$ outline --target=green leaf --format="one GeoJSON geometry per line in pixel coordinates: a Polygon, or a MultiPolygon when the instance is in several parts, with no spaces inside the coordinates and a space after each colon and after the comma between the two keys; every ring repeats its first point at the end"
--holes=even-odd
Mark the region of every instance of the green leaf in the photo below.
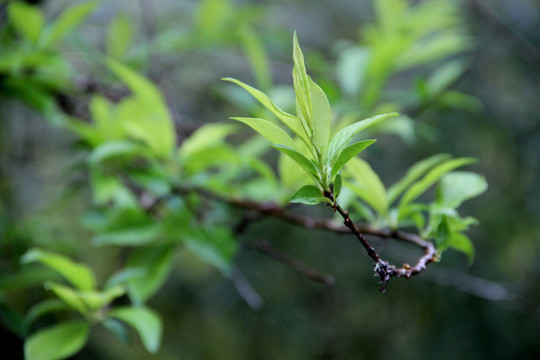
{"type": "Polygon", "coordinates": [[[133,25],[129,17],[124,14],[119,13],[109,25],[108,27],[106,43],[106,51],[109,56],[116,59],[121,59],[125,55],[131,44],[133,37],[133,31],[134,33],[133,25]]]}
{"type": "Polygon", "coordinates": [[[108,141],[103,143],[93,150],[89,156],[88,156],[87,160],[90,165],[95,165],[108,159],[117,157],[122,156],[133,156],[142,155],[145,153],[145,149],[138,144],[131,141],[125,140],[119,140],[117,141],[108,141]]]}
{"type": "Polygon", "coordinates": [[[125,130],[134,138],[143,141],[153,150],[155,154],[162,158],[167,158],[171,155],[176,145],[176,137],[173,123],[164,100],[157,88],[150,81],[118,62],[112,59],[108,59],[107,64],[112,71],[127,84],[134,96],[124,100],[117,107],[118,112],[117,116],[123,123],[125,130]]]}
{"type": "Polygon", "coordinates": [[[335,178],[333,186],[333,191],[334,199],[337,199],[341,192],[342,186],[342,176],[340,172],[338,172],[335,178]]]}
{"type": "Polygon", "coordinates": [[[197,129],[196,131],[183,142],[178,152],[179,158],[183,161],[185,161],[196,153],[207,148],[213,147],[218,144],[222,143],[226,137],[235,131],[236,127],[230,124],[205,124],[197,129]]]}
{"type": "Polygon", "coordinates": [[[242,82],[232,78],[222,78],[223,81],[228,81],[236,84],[242,87],[247,91],[265,107],[271,112],[285,125],[298,136],[306,141],[307,141],[308,137],[304,130],[300,121],[297,117],[290,114],[284,111],[277,107],[267,95],[260,91],[242,82]]]}
{"type": "Polygon", "coordinates": [[[448,248],[452,234],[452,230],[449,223],[447,216],[442,216],[439,226],[437,227],[436,238],[436,242],[437,248],[439,255],[448,248]]]}
{"type": "Polygon", "coordinates": [[[337,156],[334,162],[331,164],[332,168],[331,172],[331,176],[334,177],[345,164],[352,158],[356,156],[376,141],[377,140],[364,140],[359,142],[352,144],[344,148],[337,156]]]}
{"type": "Polygon", "coordinates": [[[467,255],[468,259],[469,267],[473,263],[475,254],[474,250],[474,246],[469,238],[465,235],[461,233],[453,233],[448,243],[449,247],[450,247],[467,255]]]}
{"type": "Polygon", "coordinates": [[[72,288],[52,281],[47,281],[43,286],[48,290],[52,290],[55,294],[57,296],[68,305],[83,315],[87,314],[89,310],[81,298],[80,293],[72,288]]]}
{"type": "Polygon", "coordinates": [[[158,238],[161,233],[162,228],[161,228],[160,224],[148,224],[120,230],[111,231],[92,237],[92,244],[99,246],[111,245],[122,246],[139,246],[148,244],[154,242],[158,238]]]}
{"type": "Polygon", "coordinates": [[[262,41],[257,36],[256,32],[250,27],[244,26],[239,31],[239,36],[246,55],[249,60],[259,88],[266,90],[271,88],[272,84],[270,69],[267,59],[267,54],[264,47],[262,45],[262,41]]]}
{"type": "Polygon", "coordinates": [[[291,197],[290,202],[297,203],[301,203],[309,205],[314,205],[319,203],[324,202],[331,204],[331,201],[323,195],[322,191],[317,187],[313,185],[305,185],[300,189],[291,197]]]}
{"type": "Polygon", "coordinates": [[[159,349],[162,333],[162,324],[158,315],[151,309],[144,307],[137,307],[125,306],[127,307],[115,308],[109,312],[109,317],[117,318],[118,319],[133,327],[138,333],[145,348],[151,353],[156,353],[159,349]]]}
{"type": "Polygon", "coordinates": [[[308,78],[312,99],[313,118],[314,126],[314,141],[321,151],[321,157],[325,160],[328,146],[331,128],[332,118],[330,105],[326,96],[322,89],[309,77],[308,78]]]}
{"type": "Polygon", "coordinates": [[[33,43],[37,43],[43,27],[44,21],[43,14],[38,6],[28,4],[21,2],[11,2],[8,9],[9,18],[11,23],[19,33],[33,43]]]}
{"type": "Polygon", "coordinates": [[[26,264],[34,262],[39,262],[53,269],[75,286],[81,290],[93,290],[96,284],[94,276],[91,270],[85,265],[77,263],[63,256],[45,251],[40,249],[35,248],[28,251],[21,259],[22,263],[26,264]]]}
{"type": "Polygon", "coordinates": [[[93,1],[81,3],[70,7],[62,13],[56,21],[45,31],[43,40],[42,42],[44,46],[50,46],[54,44],[65,35],[71,31],[85,19],[97,6],[97,2],[93,1]]]}
{"type": "Polygon", "coordinates": [[[231,264],[237,249],[237,245],[234,237],[230,230],[226,228],[214,226],[215,227],[208,227],[201,231],[195,236],[190,236],[186,245],[189,251],[193,252],[195,254],[202,260],[214,266],[220,270],[224,276],[229,276],[231,272],[231,264]]]}
{"type": "Polygon", "coordinates": [[[127,326],[122,322],[116,319],[112,318],[106,318],[101,324],[115,335],[122,341],[127,344],[129,341],[129,339],[127,331],[127,326]]]}
{"type": "Polygon", "coordinates": [[[297,36],[295,31],[293,38],[293,60],[294,64],[293,73],[293,83],[296,95],[297,113],[298,117],[303,118],[303,119],[310,130],[313,131],[313,110],[311,88],[305,65],[303,54],[299,45],[297,36]]]}
{"type": "Polygon", "coordinates": [[[175,254],[175,247],[170,245],[165,246],[149,247],[139,248],[132,252],[127,262],[127,269],[145,269],[145,276],[139,276],[126,279],[126,281],[130,298],[135,304],[139,305],[143,304],[162,286],[171,270],[175,254]]]}
{"type": "Polygon", "coordinates": [[[448,174],[442,178],[437,190],[437,204],[442,207],[455,208],[459,207],[464,201],[479,195],[486,191],[487,187],[488,187],[486,179],[482,176],[471,172],[460,172],[456,171],[448,174]]]}
{"type": "Polygon", "coordinates": [[[268,139],[271,143],[278,144],[282,144],[290,148],[295,148],[295,144],[289,135],[279,127],[275,125],[270,121],[258,118],[231,117],[231,119],[239,121],[244,123],[249,126],[256,131],[261,135],[268,139]]]}
{"type": "Polygon", "coordinates": [[[412,185],[409,189],[403,196],[400,202],[400,208],[408,204],[413,201],[421,195],[441,178],[445,174],[459,167],[476,162],[476,159],[472,158],[459,158],[446,161],[435,167],[431,170],[419,181],[412,185]]]}
{"type": "Polygon", "coordinates": [[[388,204],[386,198],[386,190],[378,175],[373,170],[369,164],[363,160],[357,157],[353,157],[347,164],[345,174],[347,179],[354,180],[350,182],[346,182],[346,186],[350,188],[353,192],[368,204],[381,215],[385,214],[388,209],[388,204]]]}
{"type": "Polygon", "coordinates": [[[25,342],[24,348],[25,360],[56,360],[66,358],[78,352],[85,344],[87,340],[90,328],[86,322],[78,321],[71,321],[47,328],[36,333],[29,337],[25,342]]]}
{"type": "Polygon", "coordinates": [[[416,163],[408,170],[404,177],[397,182],[388,189],[388,199],[389,203],[393,203],[399,196],[404,191],[413,183],[419,178],[423,175],[431,168],[441,162],[450,158],[450,155],[446,154],[437,154],[416,163]]]}
{"type": "Polygon", "coordinates": [[[389,117],[396,116],[399,114],[395,113],[390,113],[388,114],[378,115],[370,118],[359,121],[344,128],[334,135],[330,143],[328,153],[328,159],[332,159],[345,147],[346,147],[354,135],[360,131],[381,121],[389,117]]]}
{"type": "Polygon", "coordinates": [[[314,163],[295,150],[283,145],[273,144],[272,146],[287,155],[299,164],[305,171],[316,179],[320,178],[317,168],[314,163]]]}

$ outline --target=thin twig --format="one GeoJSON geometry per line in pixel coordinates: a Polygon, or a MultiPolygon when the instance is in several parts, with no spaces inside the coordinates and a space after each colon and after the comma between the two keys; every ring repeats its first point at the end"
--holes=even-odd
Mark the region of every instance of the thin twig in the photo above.
{"type": "Polygon", "coordinates": [[[289,267],[295,271],[313,281],[318,283],[322,283],[328,286],[335,286],[335,280],[332,276],[320,273],[310,268],[304,264],[290,256],[272,247],[268,241],[263,240],[259,240],[253,247],[258,251],[276,260],[289,267]]]}

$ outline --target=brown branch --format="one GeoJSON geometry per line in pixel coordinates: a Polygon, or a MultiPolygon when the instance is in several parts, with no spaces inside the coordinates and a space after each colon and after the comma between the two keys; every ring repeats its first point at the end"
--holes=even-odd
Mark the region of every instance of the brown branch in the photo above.
{"type": "Polygon", "coordinates": [[[335,286],[335,281],[332,276],[320,273],[310,268],[304,264],[290,256],[272,247],[268,241],[260,240],[252,247],[262,253],[280,262],[295,271],[313,281],[313,282],[322,283],[328,286],[335,286]]]}

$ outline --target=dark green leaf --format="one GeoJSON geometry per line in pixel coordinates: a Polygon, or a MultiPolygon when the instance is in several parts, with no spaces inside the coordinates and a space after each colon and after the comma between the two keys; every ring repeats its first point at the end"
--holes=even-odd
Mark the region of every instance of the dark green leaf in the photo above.
{"type": "Polygon", "coordinates": [[[56,360],[66,358],[78,352],[85,344],[87,340],[89,332],[89,326],[86,322],[78,321],[71,321],[47,328],[36,333],[31,336],[25,341],[24,350],[26,360],[56,360]]]}
{"type": "Polygon", "coordinates": [[[43,316],[53,312],[71,310],[71,308],[63,301],[59,299],[48,299],[34,305],[26,312],[24,320],[25,325],[27,328],[35,321],[39,318],[43,316]]]}
{"type": "Polygon", "coordinates": [[[335,178],[333,186],[333,191],[334,199],[337,199],[341,192],[342,184],[342,177],[340,172],[338,172],[335,178]]]}

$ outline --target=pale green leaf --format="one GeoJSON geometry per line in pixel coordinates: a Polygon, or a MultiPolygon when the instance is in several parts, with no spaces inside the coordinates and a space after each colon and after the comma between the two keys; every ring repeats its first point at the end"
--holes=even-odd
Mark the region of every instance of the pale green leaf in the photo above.
{"type": "Polygon", "coordinates": [[[299,45],[297,36],[295,31],[293,38],[293,60],[294,64],[293,73],[293,85],[295,90],[296,98],[297,116],[305,121],[308,128],[313,132],[313,110],[311,88],[308,75],[307,74],[303,54],[299,45]]]}
{"type": "Polygon", "coordinates": [[[242,82],[232,78],[223,78],[222,80],[231,82],[236,84],[242,87],[247,91],[265,107],[271,112],[282,122],[298,136],[306,140],[307,142],[307,136],[304,130],[300,121],[297,117],[286,112],[277,107],[267,95],[260,91],[242,82]]]}
{"type": "Polygon", "coordinates": [[[426,191],[440,179],[445,174],[459,167],[476,162],[476,159],[472,158],[459,158],[457,159],[448,160],[438,165],[431,170],[420,180],[412,185],[403,196],[400,202],[400,208],[412,202],[426,191]]]}
{"type": "Polygon", "coordinates": [[[25,360],[57,360],[66,358],[78,352],[85,344],[87,340],[90,328],[86,322],[78,321],[67,322],[47,328],[36,333],[29,337],[25,342],[24,348],[25,360]]]}
{"type": "Polygon", "coordinates": [[[188,236],[187,249],[202,260],[214,266],[221,271],[224,276],[229,276],[231,272],[231,263],[235,254],[237,249],[237,245],[234,237],[230,230],[222,227],[211,227],[199,232],[198,236],[188,236]]]}
{"type": "Polygon", "coordinates": [[[95,288],[96,281],[91,270],[85,265],[74,262],[66,257],[35,248],[30,250],[22,257],[21,261],[26,264],[33,262],[39,262],[53,269],[78,288],[82,290],[91,290],[95,288]]]}
{"type": "Polygon", "coordinates": [[[393,203],[409,186],[422,176],[431,168],[441,162],[450,158],[450,155],[446,154],[437,154],[425,159],[418,162],[413,165],[402,178],[388,189],[388,199],[389,203],[393,203]]]}
{"type": "Polygon", "coordinates": [[[352,144],[344,148],[337,156],[333,164],[331,164],[332,168],[331,173],[331,177],[334,177],[339,171],[349,160],[357,155],[368,147],[377,140],[364,140],[359,142],[352,144]]]}
{"type": "Polygon", "coordinates": [[[220,124],[215,123],[211,124],[206,124],[197,129],[192,135],[183,142],[178,152],[179,158],[183,161],[185,161],[196,153],[204,149],[214,146],[223,142],[226,137],[235,131],[236,127],[230,124],[220,124]]]}
{"type": "Polygon", "coordinates": [[[109,316],[121,320],[135,329],[139,335],[144,347],[151,353],[156,353],[159,349],[162,333],[162,324],[158,315],[151,309],[144,307],[137,307],[125,306],[127,307],[115,308],[109,312],[109,316]]]}
{"type": "Polygon", "coordinates": [[[278,144],[282,144],[290,148],[295,148],[295,144],[291,138],[287,133],[277,126],[270,121],[258,118],[232,117],[231,119],[239,121],[246,124],[256,131],[261,135],[268,139],[271,143],[278,144]]]}
{"type": "Polygon", "coordinates": [[[11,2],[9,5],[8,12],[9,18],[11,23],[19,33],[33,43],[37,43],[43,27],[44,21],[43,14],[38,6],[29,4],[22,2],[11,2]]]}
{"type": "Polygon", "coordinates": [[[354,157],[347,163],[345,175],[347,180],[352,180],[346,182],[346,186],[350,188],[352,191],[381,215],[385,214],[388,208],[388,204],[386,198],[386,193],[385,188],[379,177],[367,162],[357,157],[354,157]]]}
{"type": "Polygon", "coordinates": [[[469,172],[462,172],[456,171],[443,176],[437,190],[437,204],[443,207],[453,208],[457,208],[466,200],[479,195],[486,191],[488,185],[486,180],[483,176],[469,172]]]}
{"type": "Polygon", "coordinates": [[[273,144],[272,146],[280,151],[284,153],[298,163],[305,171],[316,179],[320,178],[317,168],[314,163],[295,150],[283,145],[273,144]]]}
{"type": "Polygon", "coordinates": [[[317,204],[321,202],[325,202],[330,204],[332,202],[328,198],[324,197],[324,195],[320,189],[313,185],[305,185],[300,189],[291,197],[290,202],[297,203],[301,203],[309,205],[313,205],[317,204]]]}
{"type": "Polygon", "coordinates": [[[315,143],[321,151],[321,155],[323,159],[326,157],[331,129],[332,118],[330,105],[324,91],[308,76],[308,80],[311,92],[313,113],[314,131],[314,139],[315,143]]]}
{"type": "Polygon", "coordinates": [[[119,13],[109,25],[108,28],[106,42],[106,48],[107,54],[113,58],[118,59],[122,58],[126,53],[130,46],[133,38],[133,31],[134,33],[133,25],[129,17],[124,14],[119,13]]]}
{"type": "Polygon", "coordinates": [[[90,154],[87,159],[88,163],[91,165],[95,165],[108,159],[123,156],[141,156],[145,154],[145,149],[138,144],[131,141],[125,140],[118,140],[116,141],[108,141],[103,143],[94,149],[90,154]]]}
{"type": "Polygon", "coordinates": [[[48,28],[44,34],[43,43],[44,46],[48,46],[53,45],[64,36],[74,29],[78,25],[96,8],[98,2],[90,1],[71,6],[61,14],[57,20],[48,28]]]}
{"type": "Polygon", "coordinates": [[[334,135],[330,143],[328,151],[328,159],[331,160],[345,147],[346,147],[351,140],[354,135],[360,131],[381,121],[389,117],[399,115],[396,113],[390,113],[388,114],[378,115],[370,118],[359,121],[344,128],[334,135]]]}
{"type": "Polygon", "coordinates": [[[44,284],[45,288],[54,292],[56,296],[57,296],[68,305],[82,314],[85,315],[89,310],[81,298],[80,293],[72,288],[67,286],[50,281],[49,281],[44,284]]]}
{"type": "Polygon", "coordinates": [[[267,54],[264,47],[262,45],[262,41],[257,36],[256,32],[249,27],[245,26],[239,30],[239,36],[243,47],[249,61],[259,88],[266,90],[271,88],[272,84],[270,69],[267,59],[267,54]]]}
{"type": "Polygon", "coordinates": [[[161,228],[160,224],[149,224],[147,225],[142,225],[126,229],[112,231],[97,235],[92,238],[92,244],[99,246],[109,245],[122,246],[139,246],[148,244],[154,242],[160,236],[162,228],[161,228]]]}

